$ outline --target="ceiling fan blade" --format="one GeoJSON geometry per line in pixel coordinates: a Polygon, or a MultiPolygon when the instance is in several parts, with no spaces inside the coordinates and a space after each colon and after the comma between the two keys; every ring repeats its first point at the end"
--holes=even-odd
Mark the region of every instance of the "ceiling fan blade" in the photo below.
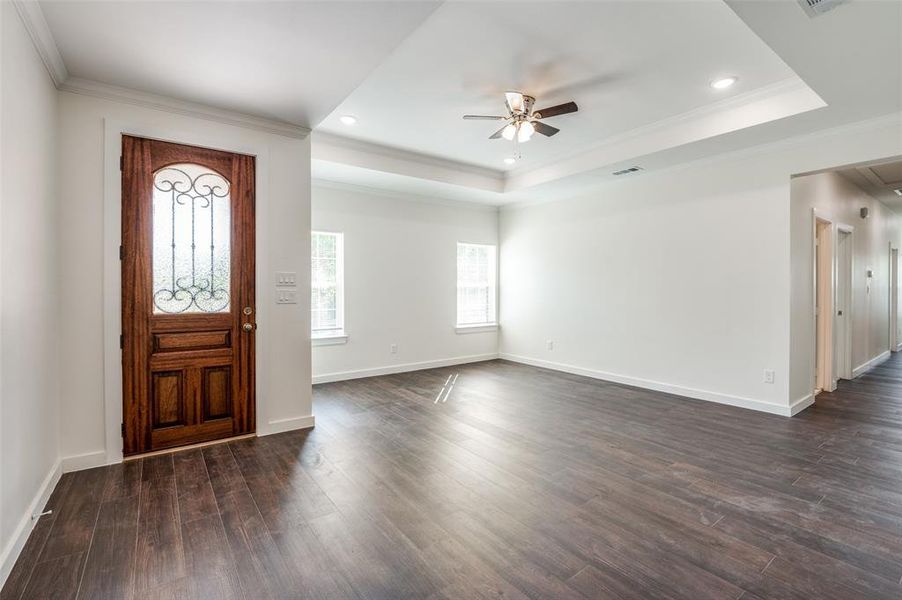
{"type": "Polygon", "coordinates": [[[505,92],[506,105],[511,113],[524,112],[524,97],[522,93],[510,91],[511,92],[505,92]]]}
{"type": "Polygon", "coordinates": [[[534,111],[534,114],[538,113],[538,118],[547,118],[575,112],[579,109],[576,103],[571,101],[566,103],[534,111]]]}
{"type": "Polygon", "coordinates": [[[556,134],[560,131],[559,129],[541,122],[542,121],[531,121],[534,127],[536,132],[546,136],[550,137],[556,134]]]}
{"type": "Polygon", "coordinates": [[[489,137],[489,139],[498,139],[502,137],[502,135],[503,131],[507,128],[509,124],[505,124],[505,126],[504,126],[489,137]]]}
{"type": "Polygon", "coordinates": [[[500,116],[476,115],[464,115],[462,119],[469,120],[502,120],[508,117],[500,116]]]}

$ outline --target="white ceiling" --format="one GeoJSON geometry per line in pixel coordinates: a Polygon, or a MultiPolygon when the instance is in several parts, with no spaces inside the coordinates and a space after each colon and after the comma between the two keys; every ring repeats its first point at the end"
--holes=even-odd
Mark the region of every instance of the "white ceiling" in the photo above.
{"type": "Polygon", "coordinates": [[[651,170],[902,110],[902,2],[852,0],[817,18],[808,18],[796,0],[706,0],[570,2],[528,1],[266,2],[86,2],[40,2],[53,39],[69,75],[315,129],[313,136],[313,177],[417,195],[497,204],[571,194],[610,179],[612,171],[635,164],[651,170]],[[501,114],[503,90],[514,88],[537,96],[539,107],[574,99],[581,111],[548,120],[563,131],[551,139],[538,136],[521,147],[525,158],[511,168],[501,162],[512,151],[510,142],[486,139],[498,124],[459,119],[465,113],[501,114]],[[720,93],[707,86],[712,77],[737,74],[739,84],[720,93]],[[337,122],[342,114],[356,114],[360,123],[350,128],[337,122]]]}
{"type": "Polygon", "coordinates": [[[68,72],[72,76],[311,127],[328,115],[387,55],[438,6],[439,2],[416,1],[305,2],[267,1],[222,2],[199,1],[123,2],[72,1],[41,1],[43,12],[68,72]]]}
{"type": "Polygon", "coordinates": [[[497,121],[462,121],[463,113],[503,115],[503,91],[514,89],[537,97],[537,108],[574,100],[580,112],[547,120],[562,131],[550,139],[538,135],[520,148],[524,158],[516,168],[529,168],[556,160],[627,132],[781,82],[797,79],[795,73],[721,1],[667,2],[632,2],[452,2],[443,4],[379,66],[319,127],[323,131],[494,169],[505,169],[503,158],[512,154],[513,142],[486,139],[501,126],[497,121]],[[713,90],[709,84],[713,78],[738,74],[741,80],[729,90],[713,90]],[[350,128],[338,120],[343,114],[354,114],[360,121],[350,128]]]}

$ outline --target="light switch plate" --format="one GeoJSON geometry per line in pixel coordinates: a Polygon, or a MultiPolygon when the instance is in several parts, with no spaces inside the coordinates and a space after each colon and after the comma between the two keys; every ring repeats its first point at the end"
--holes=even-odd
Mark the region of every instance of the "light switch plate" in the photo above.
{"type": "Polygon", "coordinates": [[[276,302],[278,304],[298,304],[298,293],[296,289],[277,289],[276,302]]]}
{"type": "Polygon", "coordinates": [[[296,272],[276,272],[276,287],[293,287],[297,285],[297,276],[296,272]]]}

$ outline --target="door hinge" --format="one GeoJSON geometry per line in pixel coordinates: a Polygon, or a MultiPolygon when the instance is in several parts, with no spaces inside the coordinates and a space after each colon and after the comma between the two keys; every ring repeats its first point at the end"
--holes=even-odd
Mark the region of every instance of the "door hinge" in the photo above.
{"type": "Polygon", "coordinates": [[[121,349],[125,348],[124,347],[124,334],[120,334],[119,340],[120,348],[121,349]]]}
{"type": "Polygon", "coordinates": [[[121,434],[123,438],[125,435],[125,422],[121,423],[121,434]]]}
{"type": "Polygon", "coordinates": [[[119,259],[122,260],[124,259],[124,247],[125,246],[121,245],[119,247],[119,259]]]}
{"type": "Polygon", "coordinates": [[[120,171],[123,171],[124,169],[124,156],[120,155],[120,159],[119,163],[120,171]]]}

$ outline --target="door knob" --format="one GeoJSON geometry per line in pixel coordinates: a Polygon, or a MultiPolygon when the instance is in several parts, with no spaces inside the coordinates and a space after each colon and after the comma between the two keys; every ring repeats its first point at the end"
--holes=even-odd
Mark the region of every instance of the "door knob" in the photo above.
{"type": "Polygon", "coordinates": [[[254,325],[251,323],[244,323],[243,326],[244,331],[249,332],[250,332],[254,329],[254,325]]]}

